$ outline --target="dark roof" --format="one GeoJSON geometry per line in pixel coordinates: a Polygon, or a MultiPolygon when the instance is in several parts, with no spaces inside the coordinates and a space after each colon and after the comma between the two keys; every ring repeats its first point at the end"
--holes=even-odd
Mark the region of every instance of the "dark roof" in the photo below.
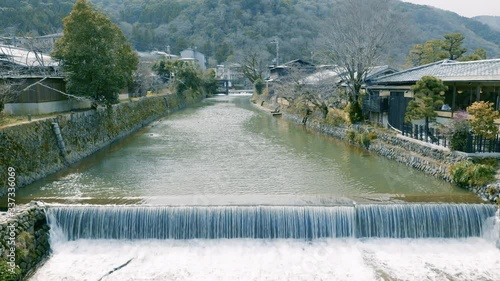
{"type": "Polygon", "coordinates": [[[434,76],[446,82],[471,81],[500,81],[500,59],[489,59],[491,60],[486,60],[466,62],[460,62],[448,60],[441,61],[417,67],[378,78],[373,80],[373,83],[377,84],[396,83],[403,83],[408,82],[413,83],[419,80],[424,76],[434,76]]]}

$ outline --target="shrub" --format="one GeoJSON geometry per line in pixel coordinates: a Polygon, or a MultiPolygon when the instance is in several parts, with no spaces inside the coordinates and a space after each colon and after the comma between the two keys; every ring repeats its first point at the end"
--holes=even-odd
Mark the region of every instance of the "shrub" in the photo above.
{"type": "Polygon", "coordinates": [[[359,144],[367,148],[370,146],[371,142],[371,140],[369,138],[367,133],[359,133],[356,139],[358,144],[359,144]]]}
{"type": "Polygon", "coordinates": [[[348,130],[346,134],[346,138],[351,141],[354,141],[356,137],[356,132],[353,130],[348,130]]]}
{"type": "Polygon", "coordinates": [[[0,259],[0,272],[2,273],[0,276],[0,281],[15,281],[20,280],[21,272],[21,270],[17,264],[13,272],[10,271],[10,265],[4,260],[0,259]]]}
{"type": "Polygon", "coordinates": [[[340,126],[345,125],[346,121],[342,115],[340,114],[343,114],[343,111],[335,110],[330,110],[327,115],[326,119],[326,123],[333,126],[340,126]]]}
{"type": "Polygon", "coordinates": [[[498,127],[494,124],[495,120],[499,117],[500,113],[493,108],[493,103],[482,101],[480,102],[475,102],[467,108],[467,112],[474,116],[470,122],[473,132],[477,135],[482,136],[488,139],[493,139],[498,132],[498,127]]]}
{"type": "Polygon", "coordinates": [[[360,104],[356,100],[356,102],[348,104],[345,109],[348,114],[349,120],[351,124],[353,124],[359,122],[363,120],[362,111],[360,104]]]}
{"type": "Polygon", "coordinates": [[[254,86],[256,91],[258,95],[261,95],[263,92],[265,85],[265,81],[261,78],[257,79],[254,83],[254,86]]]}
{"type": "Polygon", "coordinates": [[[470,132],[468,130],[466,131],[456,131],[451,135],[450,142],[450,146],[451,150],[460,151],[466,151],[468,137],[470,136],[470,132]]]}
{"type": "Polygon", "coordinates": [[[358,132],[352,129],[351,129],[347,131],[346,136],[346,137],[349,141],[357,143],[366,148],[367,148],[371,145],[371,141],[377,138],[377,134],[374,132],[358,132]]]}
{"type": "Polygon", "coordinates": [[[484,164],[476,164],[469,161],[463,161],[450,167],[450,174],[452,181],[458,185],[463,187],[468,186],[482,186],[487,184],[495,180],[495,175],[496,171],[495,167],[490,165],[484,164]]]}

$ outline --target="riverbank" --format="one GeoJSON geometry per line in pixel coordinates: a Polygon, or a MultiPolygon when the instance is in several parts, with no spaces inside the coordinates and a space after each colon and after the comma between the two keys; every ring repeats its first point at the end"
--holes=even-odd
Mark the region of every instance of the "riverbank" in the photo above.
{"type": "MultiPolygon", "coordinates": [[[[321,133],[344,141],[405,165],[421,171],[431,176],[437,177],[445,181],[452,183],[450,172],[450,167],[455,164],[465,161],[470,160],[470,156],[462,152],[452,151],[446,148],[428,144],[402,136],[391,130],[365,125],[353,125],[349,126],[343,122],[331,122],[332,120],[327,118],[323,118],[321,113],[313,111],[305,119],[305,114],[301,114],[297,113],[295,108],[283,100],[270,98],[266,95],[260,96],[254,94],[252,97],[252,102],[256,107],[270,113],[279,108],[282,117],[294,123],[299,124],[321,133]]],[[[496,182],[480,187],[466,187],[471,191],[476,194],[482,199],[486,201],[500,203],[500,183],[496,182]]]]}
{"type": "Polygon", "coordinates": [[[51,250],[49,242],[49,234],[50,228],[47,222],[43,204],[37,202],[33,202],[28,205],[20,205],[8,212],[0,212],[0,244],[0,280],[20,280],[45,261],[49,255],[51,250]]]}
{"type": "MultiPolygon", "coordinates": [[[[7,168],[12,166],[16,171],[16,177],[15,182],[17,187],[22,187],[58,171],[90,155],[116,141],[134,132],[155,120],[172,112],[200,101],[203,97],[202,95],[182,96],[172,94],[163,96],[147,97],[134,101],[114,105],[110,108],[101,108],[80,112],[59,115],[55,117],[12,126],[0,129],[0,182],[6,183],[8,175],[7,168]]],[[[5,195],[8,187],[4,184],[0,189],[0,196],[5,195]]]]}

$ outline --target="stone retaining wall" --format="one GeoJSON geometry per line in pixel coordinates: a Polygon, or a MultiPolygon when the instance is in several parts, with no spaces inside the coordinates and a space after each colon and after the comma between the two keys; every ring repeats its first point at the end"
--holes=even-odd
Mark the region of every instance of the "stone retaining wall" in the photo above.
{"type": "Polygon", "coordinates": [[[20,206],[12,213],[0,212],[0,276],[0,280],[20,280],[31,270],[36,268],[50,253],[49,236],[49,226],[47,225],[46,218],[43,206],[39,206],[36,202],[29,205],[20,206]]]}
{"type": "Polygon", "coordinates": [[[150,123],[163,115],[201,100],[202,96],[181,97],[177,95],[162,96],[143,98],[139,100],[115,105],[111,108],[102,108],[81,112],[60,115],[55,118],[50,118],[0,129],[0,196],[5,195],[7,188],[7,167],[13,167],[16,171],[17,176],[16,181],[18,187],[24,186],[57,171],[90,155],[100,149],[150,123]]]}

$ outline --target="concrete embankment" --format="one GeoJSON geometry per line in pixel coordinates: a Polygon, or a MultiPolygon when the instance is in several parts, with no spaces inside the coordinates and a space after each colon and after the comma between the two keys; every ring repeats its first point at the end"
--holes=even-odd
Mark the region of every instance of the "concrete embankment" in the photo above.
{"type": "Polygon", "coordinates": [[[0,184],[0,197],[6,193],[8,176],[7,169],[12,166],[16,172],[16,187],[22,187],[55,172],[92,154],[113,142],[143,127],[162,116],[199,101],[204,97],[200,96],[181,97],[177,95],[160,96],[143,98],[139,100],[114,105],[110,108],[100,108],[96,110],[63,114],[56,117],[8,127],[0,129],[0,184]]]}

